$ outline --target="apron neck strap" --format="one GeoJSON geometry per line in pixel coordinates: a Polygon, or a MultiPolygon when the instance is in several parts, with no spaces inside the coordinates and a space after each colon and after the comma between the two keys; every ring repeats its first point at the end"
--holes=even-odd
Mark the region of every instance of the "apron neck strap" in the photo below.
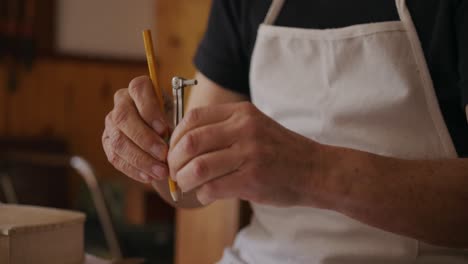
{"type": "Polygon", "coordinates": [[[263,23],[267,25],[272,25],[276,20],[284,4],[285,0],[273,0],[271,5],[265,18],[263,23]]]}
{"type": "MultiPolygon", "coordinates": [[[[274,24],[286,0],[272,0],[272,2],[270,6],[267,14],[264,20],[263,24],[270,25],[274,24]]],[[[395,0],[397,8],[400,18],[403,22],[408,21],[409,12],[408,12],[405,0],[395,0]]]]}
{"type": "Polygon", "coordinates": [[[406,0],[396,0],[396,4],[399,16],[401,21],[406,24],[410,19],[412,22],[412,19],[406,4],[406,0]]]}

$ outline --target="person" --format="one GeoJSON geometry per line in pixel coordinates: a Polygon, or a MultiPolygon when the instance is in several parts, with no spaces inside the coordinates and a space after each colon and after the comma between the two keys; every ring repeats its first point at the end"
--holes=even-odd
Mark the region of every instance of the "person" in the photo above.
{"type": "Polygon", "coordinates": [[[162,196],[168,198],[166,178],[173,177],[183,191],[189,193],[181,207],[204,206],[220,199],[237,198],[251,202],[253,213],[251,224],[239,233],[233,247],[226,250],[220,263],[347,263],[468,263],[468,201],[468,159],[462,158],[468,154],[468,126],[465,110],[468,100],[468,0],[334,0],[320,1],[214,0],[207,30],[194,59],[199,82],[188,102],[188,114],[174,130],[168,147],[161,137],[171,129],[158,109],[149,79],[145,76],[134,79],[127,88],[115,94],[115,106],[106,119],[103,144],[110,161],[115,167],[134,179],[146,182],[156,179],[162,196]]]}

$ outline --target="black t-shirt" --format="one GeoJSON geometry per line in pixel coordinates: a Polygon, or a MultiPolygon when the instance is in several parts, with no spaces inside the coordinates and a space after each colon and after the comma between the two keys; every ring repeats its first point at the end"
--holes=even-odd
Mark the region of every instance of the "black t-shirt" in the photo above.
{"type": "MultiPolygon", "coordinates": [[[[444,118],[459,155],[468,157],[468,126],[464,109],[468,102],[468,0],[407,0],[407,5],[415,24],[434,83],[435,89],[444,118]]],[[[195,64],[199,71],[221,86],[249,96],[249,68],[258,28],[263,21],[272,0],[214,0],[207,30],[194,59],[195,64]]],[[[394,0],[287,0],[284,5],[275,24],[281,26],[316,29],[339,28],[358,24],[399,20],[398,12],[394,0]]]]}

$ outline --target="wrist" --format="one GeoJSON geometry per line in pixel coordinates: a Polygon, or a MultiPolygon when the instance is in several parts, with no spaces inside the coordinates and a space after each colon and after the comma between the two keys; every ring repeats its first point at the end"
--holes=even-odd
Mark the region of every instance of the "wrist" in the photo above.
{"type": "Polygon", "coordinates": [[[302,205],[309,207],[313,207],[325,209],[329,209],[331,207],[332,193],[334,178],[337,175],[336,168],[332,163],[334,154],[336,151],[333,146],[326,145],[311,141],[309,154],[306,158],[307,162],[309,165],[304,177],[304,184],[302,186],[303,199],[302,200],[302,205]]]}
{"type": "Polygon", "coordinates": [[[314,143],[318,145],[315,157],[315,168],[311,170],[308,176],[308,189],[305,202],[306,206],[310,206],[325,209],[339,211],[345,206],[346,202],[352,200],[353,191],[355,190],[356,179],[362,178],[364,172],[363,168],[370,166],[371,159],[369,154],[351,149],[314,143]]]}

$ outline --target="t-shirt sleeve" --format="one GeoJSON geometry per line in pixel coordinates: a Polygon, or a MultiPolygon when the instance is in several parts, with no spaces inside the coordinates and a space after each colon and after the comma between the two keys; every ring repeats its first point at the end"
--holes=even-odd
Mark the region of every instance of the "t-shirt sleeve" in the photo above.
{"type": "Polygon", "coordinates": [[[211,80],[216,83],[230,90],[249,96],[249,69],[247,52],[245,51],[245,47],[242,42],[243,38],[241,31],[242,19],[242,14],[241,1],[237,0],[213,0],[212,6],[207,28],[204,36],[199,46],[194,58],[194,63],[197,69],[211,80]]]}
{"type": "Polygon", "coordinates": [[[459,71],[460,77],[459,82],[459,86],[461,90],[463,107],[464,106],[468,105],[468,0],[460,0],[455,22],[457,27],[457,34],[459,61],[459,71]]]}

